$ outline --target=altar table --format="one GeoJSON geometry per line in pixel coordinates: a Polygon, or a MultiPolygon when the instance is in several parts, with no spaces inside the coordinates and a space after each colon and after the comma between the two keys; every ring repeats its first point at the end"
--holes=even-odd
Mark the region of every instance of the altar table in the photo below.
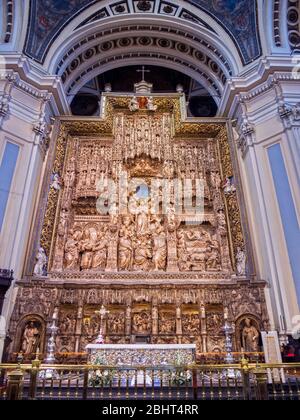
{"type": "Polygon", "coordinates": [[[127,344],[90,344],[85,347],[89,354],[89,363],[94,365],[119,366],[150,366],[157,367],[167,365],[190,365],[195,363],[196,357],[196,344],[127,344]]]}

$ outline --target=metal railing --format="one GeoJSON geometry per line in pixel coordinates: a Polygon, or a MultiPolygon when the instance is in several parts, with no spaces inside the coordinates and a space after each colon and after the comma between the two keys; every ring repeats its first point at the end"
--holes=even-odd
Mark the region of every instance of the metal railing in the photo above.
{"type": "Polygon", "coordinates": [[[158,366],[108,366],[76,365],[46,365],[35,359],[31,365],[22,364],[0,365],[0,400],[89,400],[122,399],[132,400],[137,399],[157,400],[176,399],[198,400],[300,400],[300,364],[253,364],[244,359],[239,364],[227,365],[158,366]]]}

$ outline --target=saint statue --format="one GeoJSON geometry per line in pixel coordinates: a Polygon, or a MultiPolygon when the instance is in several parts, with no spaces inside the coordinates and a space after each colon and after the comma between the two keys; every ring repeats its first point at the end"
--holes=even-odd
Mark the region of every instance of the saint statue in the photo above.
{"type": "Polygon", "coordinates": [[[65,245],[65,268],[69,270],[73,270],[78,268],[79,256],[79,250],[78,248],[79,244],[77,238],[78,233],[73,234],[75,233],[72,229],[70,232],[70,236],[67,241],[65,245]]]}
{"type": "Polygon", "coordinates": [[[167,250],[166,239],[166,235],[163,227],[162,226],[158,226],[155,233],[153,235],[153,257],[154,269],[155,271],[164,270],[166,265],[167,250]]]}
{"type": "Polygon", "coordinates": [[[61,179],[58,173],[54,173],[52,177],[52,179],[51,188],[56,189],[54,190],[59,191],[61,188],[62,184],[61,179]]]}
{"type": "Polygon", "coordinates": [[[246,255],[242,248],[238,247],[237,249],[236,260],[236,272],[238,276],[244,276],[246,273],[246,255]]]}
{"type": "Polygon", "coordinates": [[[158,105],[154,105],[153,97],[151,95],[148,99],[147,105],[147,109],[150,111],[156,111],[158,107],[156,106],[158,105]]]}
{"type": "Polygon", "coordinates": [[[29,322],[26,326],[23,334],[22,341],[21,349],[24,354],[30,354],[35,353],[37,349],[39,344],[40,336],[38,328],[34,325],[34,322],[29,322]]]}
{"type": "Polygon", "coordinates": [[[46,276],[47,274],[47,257],[45,252],[43,248],[41,247],[40,247],[37,254],[36,259],[37,260],[34,269],[34,275],[37,276],[46,276]]]}
{"type": "Polygon", "coordinates": [[[259,338],[259,333],[255,326],[254,327],[251,323],[251,319],[247,318],[245,320],[245,325],[242,332],[242,339],[243,347],[245,352],[257,352],[258,350],[259,338]]]}
{"type": "Polygon", "coordinates": [[[150,260],[152,257],[152,250],[151,241],[149,237],[147,236],[143,236],[139,238],[138,239],[135,244],[134,263],[134,269],[137,271],[149,271],[149,266],[150,260]]]}
{"type": "Polygon", "coordinates": [[[148,199],[140,199],[140,204],[137,210],[136,223],[136,230],[137,236],[142,235],[147,235],[149,232],[149,225],[148,227],[149,218],[148,214],[149,212],[148,199]]]}
{"type": "Polygon", "coordinates": [[[131,98],[129,105],[129,110],[133,112],[139,110],[139,103],[136,97],[135,96],[131,98]]]}
{"type": "Polygon", "coordinates": [[[211,270],[216,269],[219,264],[219,255],[220,257],[219,248],[219,244],[215,237],[213,237],[208,243],[206,251],[206,268],[207,270],[211,270]]]}
{"type": "Polygon", "coordinates": [[[104,231],[99,233],[98,241],[93,247],[93,252],[94,252],[92,264],[92,268],[95,270],[99,269],[103,271],[106,267],[107,260],[108,244],[106,237],[106,234],[105,229],[104,231]]]}
{"type": "Polygon", "coordinates": [[[123,218],[123,225],[120,231],[119,248],[119,269],[123,271],[130,270],[132,269],[133,259],[133,245],[132,240],[133,238],[132,223],[130,215],[123,218]]]}
{"type": "Polygon", "coordinates": [[[98,237],[97,236],[97,232],[95,228],[89,228],[91,229],[86,229],[84,233],[84,238],[80,246],[82,255],[81,262],[81,269],[85,270],[90,269],[91,269],[93,260],[93,249],[97,242],[98,237]]]}

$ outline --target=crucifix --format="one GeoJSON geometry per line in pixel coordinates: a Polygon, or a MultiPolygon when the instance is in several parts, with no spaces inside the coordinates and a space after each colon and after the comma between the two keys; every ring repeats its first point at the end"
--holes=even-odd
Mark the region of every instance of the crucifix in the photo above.
{"type": "Polygon", "coordinates": [[[142,81],[145,81],[145,73],[149,73],[151,72],[150,70],[146,70],[144,65],[143,67],[142,65],[142,69],[141,70],[137,70],[138,73],[142,73],[142,81]]]}
{"type": "Polygon", "coordinates": [[[104,317],[110,312],[103,306],[105,305],[102,305],[100,310],[95,311],[95,314],[100,315],[100,331],[98,336],[96,340],[96,344],[104,344],[103,329],[103,321],[104,317]]]}

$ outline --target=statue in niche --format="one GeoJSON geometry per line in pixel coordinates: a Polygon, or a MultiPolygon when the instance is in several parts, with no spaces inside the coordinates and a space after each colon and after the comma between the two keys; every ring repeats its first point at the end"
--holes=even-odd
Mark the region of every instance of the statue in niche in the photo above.
{"type": "Polygon", "coordinates": [[[227,177],[224,182],[223,186],[224,194],[227,195],[228,195],[235,192],[236,190],[236,188],[234,184],[234,178],[232,175],[231,177],[227,177]]]}
{"type": "Polygon", "coordinates": [[[108,316],[108,332],[112,334],[124,334],[125,321],[124,314],[123,312],[119,313],[110,313],[108,316]]]}
{"type": "Polygon", "coordinates": [[[87,177],[88,171],[87,173],[87,168],[83,168],[81,172],[80,178],[81,182],[80,185],[81,183],[81,188],[85,187],[87,184],[87,177]]]}
{"type": "Polygon", "coordinates": [[[133,329],[135,333],[150,333],[152,324],[151,320],[151,316],[149,312],[145,311],[141,311],[140,313],[137,313],[133,315],[133,329]]]}
{"type": "Polygon", "coordinates": [[[223,318],[223,314],[219,313],[209,313],[207,317],[207,331],[212,335],[218,335],[222,332],[223,322],[224,324],[223,318]]]}
{"type": "Polygon", "coordinates": [[[75,157],[72,157],[70,160],[70,165],[69,165],[64,179],[64,183],[66,188],[70,188],[74,185],[75,179],[75,157]]]}
{"type": "Polygon", "coordinates": [[[149,199],[140,199],[139,204],[136,210],[136,232],[137,236],[147,235],[149,232],[149,199]]]}
{"type": "Polygon", "coordinates": [[[160,312],[159,321],[159,333],[162,334],[174,334],[176,329],[176,322],[174,314],[169,312],[160,312]]]}
{"type": "Polygon", "coordinates": [[[95,185],[96,181],[96,169],[94,168],[92,168],[90,174],[90,185],[93,186],[95,185]]]}
{"type": "Polygon", "coordinates": [[[99,329],[98,318],[95,314],[95,316],[87,317],[84,318],[83,323],[83,331],[86,336],[91,337],[98,334],[99,333],[99,329]]]}
{"type": "Polygon", "coordinates": [[[167,251],[166,235],[163,227],[162,226],[158,226],[153,234],[153,259],[152,259],[154,266],[154,270],[157,271],[164,270],[166,265],[167,251]]]}
{"type": "Polygon", "coordinates": [[[135,243],[134,262],[134,269],[137,271],[149,271],[150,267],[150,263],[152,258],[152,248],[151,239],[149,235],[145,235],[138,238],[137,239],[135,243]]]}
{"type": "Polygon", "coordinates": [[[139,103],[136,97],[135,96],[131,98],[129,105],[129,110],[133,112],[140,110],[139,109],[139,103]]]}
{"type": "Polygon", "coordinates": [[[57,231],[58,237],[63,238],[65,234],[68,217],[68,214],[66,210],[64,208],[61,213],[60,220],[59,222],[57,231]]]}
{"type": "Polygon", "coordinates": [[[21,351],[25,354],[31,354],[36,353],[38,347],[40,343],[40,330],[41,326],[40,323],[31,321],[26,325],[22,338],[21,351]]]}
{"type": "Polygon", "coordinates": [[[81,233],[77,231],[75,234],[73,230],[71,230],[69,235],[70,235],[65,245],[65,258],[64,256],[65,264],[65,268],[68,270],[73,270],[78,269],[79,261],[79,240],[78,236],[81,233]]]}
{"type": "Polygon", "coordinates": [[[186,334],[194,335],[198,335],[199,334],[200,324],[200,319],[198,314],[184,314],[182,318],[183,333],[186,334]]]}
{"type": "Polygon", "coordinates": [[[258,351],[259,341],[259,333],[255,326],[254,326],[249,318],[245,318],[245,325],[242,331],[242,341],[243,347],[245,352],[256,352],[258,351]]]}
{"type": "Polygon", "coordinates": [[[93,250],[97,243],[98,238],[96,229],[95,228],[91,228],[89,229],[85,229],[84,234],[83,240],[81,242],[80,246],[80,250],[82,254],[81,261],[81,268],[82,270],[86,270],[91,269],[93,260],[93,250]]]}
{"type": "Polygon", "coordinates": [[[218,189],[220,189],[221,185],[221,178],[218,172],[212,171],[210,174],[211,181],[211,185],[215,188],[218,189]]]}
{"type": "Polygon", "coordinates": [[[206,249],[206,235],[200,229],[194,229],[196,230],[191,230],[186,233],[187,245],[187,250],[189,261],[189,269],[196,271],[205,271],[206,249]]]}
{"type": "Polygon", "coordinates": [[[92,268],[95,270],[99,270],[97,269],[103,270],[106,268],[107,258],[108,244],[106,236],[106,230],[104,227],[103,230],[99,232],[98,237],[98,241],[93,247],[93,255],[92,268]]]}
{"type": "Polygon", "coordinates": [[[62,183],[60,175],[58,173],[54,173],[52,176],[51,188],[52,188],[57,191],[60,191],[61,189],[62,183]]]}
{"type": "Polygon", "coordinates": [[[242,248],[240,247],[237,248],[236,261],[236,272],[238,276],[244,276],[246,273],[246,255],[242,248]]]}
{"type": "Polygon", "coordinates": [[[64,334],[73,333],[75,329],[76,323],[76,318],[73,316],[75,315],[67,314],[63,316],[60,321],[59,328],[60,334],[64,334]]]}
{"type": "Polygon", "coordinates": [[[211,240],[207,242],[206,257],[206,269],[209,270],[214,270],[218,268],[220,263],[219,258],[220,258],[219,243],[214,235],[211,240]]]}
{"type": "Polygon", "coordinates": [[[37,254],[36,259],[36,263],[34,269],[34,273],[33,271],[34,276],[47,276],[47,257],[45,251],[42,247],[40,247],[37,254]]]}
{"type": "Polygon", "coordinates": [[[154,105],[154,101],[152,96],[151,95],[148,99],[147,104],[147,109],[150,111],[156,111],[158,107],[156,106],[158,105],[154,105]]]}
{"type": "Polygon", "coordinates": [[[128,271],[132,269],[133,261],[133,252],[134,254],[133,246],[133,242],[134,234],[133,229],[132,220],[130,216],[125,216],[123,219],[123,224],[120,230],[119,237],[120,235],[119,244],[119,269],[123,271],[128,271]]]}

